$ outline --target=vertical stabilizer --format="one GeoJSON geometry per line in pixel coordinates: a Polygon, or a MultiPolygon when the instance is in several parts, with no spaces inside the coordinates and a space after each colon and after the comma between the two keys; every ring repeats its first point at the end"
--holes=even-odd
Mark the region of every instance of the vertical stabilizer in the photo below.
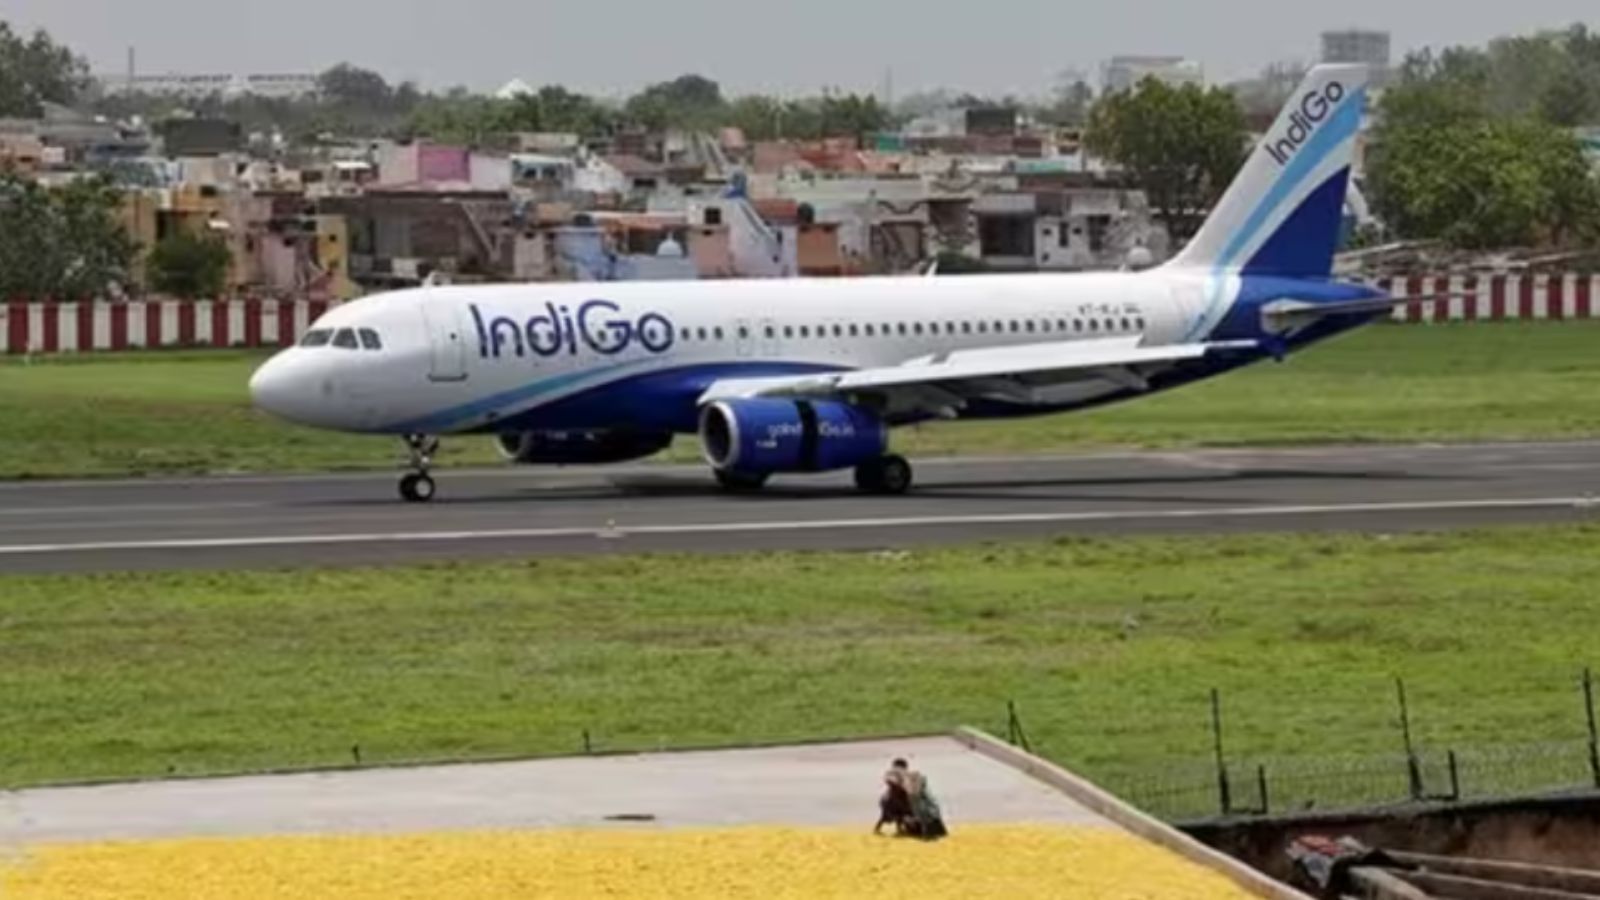
{"type": "Polygon", "coordinates": [[[1329,276],[1338,239],[1356,139],[1365,111],[1369,71],[1362,65],[1324,65],[1312,69],[1194,238],[1169,265],[1245,275],[1320,278],[1329,276]]]}

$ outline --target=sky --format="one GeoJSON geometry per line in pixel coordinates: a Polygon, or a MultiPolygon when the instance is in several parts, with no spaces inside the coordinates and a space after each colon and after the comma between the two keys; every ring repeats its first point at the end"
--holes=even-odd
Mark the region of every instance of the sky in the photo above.
{"type": "Polygon", "coordinates": [[[1314,60],[1321,29],[1355,27],[1391,30],[1398,57],[1406,48],[1482,43],[1497,35],[1524,33],[1583,21],[1600,31],[1600,4],[1592,0],[1528,0],[1470,3],[1433,0],[1364,0],[1314,4],[1284,0],[1120,0],[1093,4],[1051,0],[922,0],[791,0],[781,3],[728,0],[649,0],[642,2],[500,0],[0,0],[0,19],[25,32],[41,26],[86,57],[96,72],[126,72],[128,47],[136,47],[139,72],[317,72],[344,60],[437,90],[457,84],[489,91],[517,76],[534,85],[556,83],[608,96],[692,71],[722,82],[726,92],[810,93],[824,87],[881,93],[891,81],[894,96],[942,86],[990,94],[1044,95],[1064,72],[1080,71],[1097,83],[1100,63],[1116,53],[1184,55],[1199,60],[1214,82],[1247,77],[1274,60],[1314,60]]]}

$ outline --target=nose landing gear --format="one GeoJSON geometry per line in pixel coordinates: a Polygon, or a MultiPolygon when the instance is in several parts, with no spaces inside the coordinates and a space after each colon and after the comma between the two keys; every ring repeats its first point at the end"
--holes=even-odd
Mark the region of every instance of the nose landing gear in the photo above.
{"type": "Polygon", "coordinates": [[[429,474],[433,454],[437,452],[439,441],[437,437],[417,434],[404,436],[409,456],[409,466],[413,470],[400,479],[399,486],[400,496],[408,502],[419,503],[431,501],[436,494],[436,484],[429,474]]]}

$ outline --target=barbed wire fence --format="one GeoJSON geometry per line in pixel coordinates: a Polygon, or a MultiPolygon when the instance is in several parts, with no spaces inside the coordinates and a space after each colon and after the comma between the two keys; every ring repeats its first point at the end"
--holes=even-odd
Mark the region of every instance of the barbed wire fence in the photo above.
{"type": "MultiPolygon", "coordinates": [[[[1580,682],[1586,739],[1435,749],[1419,747],[1412,734],[1410,709],[1404,680],[1395,679],[1399,748],[1391,753],[1236,759],[1227,749],[1221,692],[1211,691],[1211,759],[1192,758],[1103,778],[1106,788],[1152,815],[1171,821],[1352,811],[1422,803],[1461,803],[1600,791],[1600,729],[1597,724],[1594,675],[1585,669],[1580,682]]],[[[1013,744],[1023,746],[1027,740],[1015,704],[1007,704],[1008,734],[1013,744]]]]}

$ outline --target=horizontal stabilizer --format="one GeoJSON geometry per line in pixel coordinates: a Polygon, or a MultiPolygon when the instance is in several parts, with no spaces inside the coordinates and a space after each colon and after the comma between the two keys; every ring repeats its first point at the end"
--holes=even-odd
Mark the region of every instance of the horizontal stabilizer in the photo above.
{"type": "Polygon", "coordinates": [[[1269,333],[1280,334],[1299,329],[1331,316],[1377,314],[1389,312],[1396,308],[1418,303],[1448,300],[1471,295],[1456,293],[1396,297],[1392,296],[1333,302],[1313,302],[1290,299],[1275,301],[1262,308],[1263,329],[1269,333]]]}

